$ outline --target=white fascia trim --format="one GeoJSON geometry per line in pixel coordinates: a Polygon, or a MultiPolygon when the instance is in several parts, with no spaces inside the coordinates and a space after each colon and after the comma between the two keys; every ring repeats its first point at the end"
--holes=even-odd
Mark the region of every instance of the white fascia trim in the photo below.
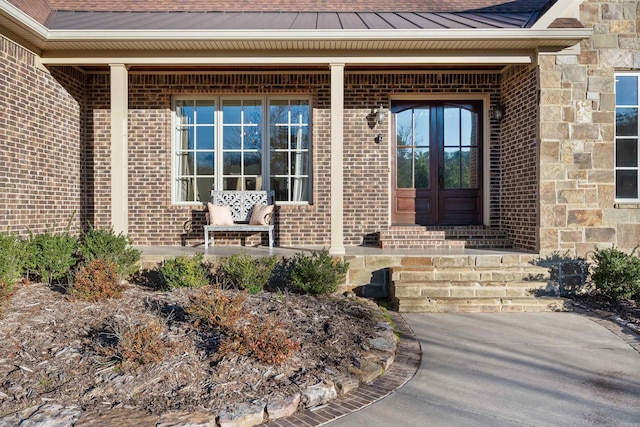
{"type": "Polygon", "coordinates": [[[556,18],[574,18],[579,19],[580,16],[579,7],[583,0],[558,0],[531,28],[538,30],[547,28],[556,18]]]}
{"type": "Polygon", "coordinates": [[[50,31],[43,25],[6,0],[0,0],[0,13],[6,16],[13,21],[20,24],[43,40],[48,38],[50,31]]]}
{"type": "Polygon", "coordinates": [[[47,41],[128,41],[217,41],[321,41],[391,41],[414,40],[418,41],[500,40],[504,39],[521,40],[542,40],[569,39],[578,41],[591,36],[591,30],[580,28],[555,28],[551,29],[448,29],[410,30],[406,29],[382,30],[49,30],[47,41]]]}
{"type": "Polygon", "coordinates": [[[189,65],[313,65],[343,62],[352,65],[427,64],[461,64],[465,65],[474,64],[530,64],[534,62],[534,54],[528,53],[497,55],[464,55],[452,53],[451,55],[388,56],[310,56],[306,57],[282,56],[222,57],[218,56],[196,57],[136,57],[42,57],[42,63],[48,65],[100,65],[112,63],[125,63],[129,65],[168,65],[172,64],[189,65]]]}

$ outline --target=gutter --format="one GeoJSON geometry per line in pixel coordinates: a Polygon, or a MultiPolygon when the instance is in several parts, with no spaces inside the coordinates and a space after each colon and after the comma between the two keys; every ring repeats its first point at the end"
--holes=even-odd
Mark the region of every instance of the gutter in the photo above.
{"type": "Polygon", "coordinates": [[[572,40],[578,42],[592,35],[592,30],[587,28],[555,28],[551,29],[439,29],[409,30],[405,29],[395,30],[223,30],[62,30],[47,30],[46,39],[51,42],[96,41],[251,41],[393,41],[484,41],[509,39],[514,41],[523,40],[572,40]]]}

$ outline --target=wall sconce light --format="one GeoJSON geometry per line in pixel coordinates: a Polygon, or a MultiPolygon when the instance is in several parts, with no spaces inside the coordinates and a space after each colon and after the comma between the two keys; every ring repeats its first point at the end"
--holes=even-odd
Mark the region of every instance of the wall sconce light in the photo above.
{"type": "Polygon", "coordinates": [[[503,119],[505,115],[505,109],[501,102],[499,101],[493,108],[491,111],[490,116],[491,119],[499,121],[503,120],[503,119]]]}
{"type": "MultiPolygon", "coordinates": [[[[376,125],[382,125],[386,118],[387,109],[386,111],[381,104],[379,108],[372,108],[370,113],[367,116],[367,121],[370,129],[374,129],[376,125]]],[[[382,142],[383,138],[382,134],[378,134],[374,139],[377,144],[379,144],[382,142]]]]}
{"type": "Polygon", "coordinates": [[[380,105],[380,107],[376,110],[375,115],[376,113],[376,118],[377,124],[382,125],[386,117],[386,112],[388,111],[382,107],[384,106],[380,105]]]}

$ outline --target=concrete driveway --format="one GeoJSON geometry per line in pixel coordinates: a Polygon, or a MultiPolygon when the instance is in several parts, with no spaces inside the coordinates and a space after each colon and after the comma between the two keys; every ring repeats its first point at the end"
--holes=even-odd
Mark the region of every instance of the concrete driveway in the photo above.
{"type": "Polygon", "coordinates": [[[640,336],[631,332],[625,340],[590,318],[576,313],[497,313],[493,314],[407,314],[403,315],[422,345],[422,365],[411,381],[388,397],[363,409],[328,424],[333,427],[344,426],[388,427],[433,426],[640,426],[640,353],[629,344],[640,343],[640,336]]]}

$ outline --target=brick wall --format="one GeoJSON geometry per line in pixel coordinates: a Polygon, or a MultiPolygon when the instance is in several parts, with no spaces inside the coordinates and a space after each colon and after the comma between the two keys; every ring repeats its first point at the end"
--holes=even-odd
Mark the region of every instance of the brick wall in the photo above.
{"type": "Polygon", "coordinates": [[[30,230],[37,233],[49,228],[52,232],[64,230],[71,219],[72,230],[77,232],[82,218],[81,191],[82,187],[81,174],[82,133],[84,92],[84,75],[70,68],[60,68],[52,75],[35,67],[33,53],[0,36],[0,136],[0,230],[16,232],[24,236],[30,230]]]}
{"type": "MultiPolygon", "coordinates": [[[[280,245],[330,245],[330,77],[328,73],[210,74],[133,74],[129,76],[129,233],[137,244],[180,244],[183,233],[183,224],[191,219],[197,224],[203,221],[202,208],[171,205],[171,96],[182,94],[309,94],[313,100],[313,187],[312,204],[305,206],[281,205],[276,212],[276,239],[280,245]]],[[[370,240],[372,235],[389,225],[389,162],[388,119],[383,127],[369,128],[366,118],[372,108],[382,103],[388,105],[390,95],[428,93],[490,93],[496,100],[499,89],[499,76],[494,74],[481,75],[399,74],[361,74],[347,73],[345,80],[345,115],[344,232],[346,245],[356,245],[370,240]],[[378,132],[384,134],[384,141],[379,145],[373,141],[378,132]]],[[[109,76],[105,74],[94,74],[87,77],[88,105],[86,167],[91,185],[87,192],[89,200],[88,217],[100,225],[108,225],[110,221],[109,76]]],[[[216,235],[216,242],[238,245],[238,235],[216,235]]],[[[492,209],[492,221],[498,222],[499,212],[497,205],[492,209]]],[[[189,236],[196,243],[202,242],[200,234],[196,231],[189,236]]],[[[257,243],[259,236],[249,237],[248,244],[257,243]]],[[[492,201],[498,197],[492,193],[492,201]]]]}
{"type": "Polygon", "coordinates": [[[538,107],[537,98],[538,88],[537,69],[525,67],[513,67],[503,76],[502,87],[502,99],[506,113],[501,125],[501,190],[500,205],[501,215],[500,228],[505,231],[516,247],[527,250],[536,250],[537,243],[538,205],[538,129],[538,107]]]}
{"type": "Polygon", "coordinates": [[[559,250],[583,255],[597,247],[616,245],[628,251],[640,243],[640,211],[636,205],[615,205],[614,177],[615,89],[614,72],[620,70],[640,70],[639,2],[599,1],[583,1],[580,10],[580,19],[583,25],[594,30],[594,37],[581,43],[580,54],[548,56],[541,57],[541,167],[542,173],[540,186],[541,216],[540,250],[544,253],[559,250]]]}

